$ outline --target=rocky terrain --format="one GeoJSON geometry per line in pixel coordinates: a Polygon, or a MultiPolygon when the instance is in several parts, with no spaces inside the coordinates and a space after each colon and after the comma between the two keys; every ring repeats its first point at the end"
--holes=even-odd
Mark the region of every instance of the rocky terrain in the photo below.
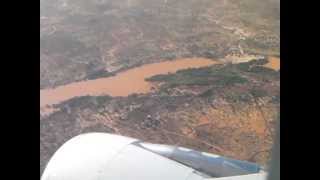
{"type": "Polygon", "coordinates": [[[132,94],[126,97],[98,96],[89,96],[77,97],[49,107],[50,113],[40,113],[40,173],[41,173],[52,154],[67,140],[79,134],[87,132],[108,132],[132,137],[155,143],[177,145],[266,165],[269,159],[273,141],[275,123],[280,118],[280,71],[279,67],[280,45],[280,13],[278,1],[272,0],[116,0],[41,0],[40,15],[40,89],[47,89],[80,81],[110,76],[134,67],[156,62],[189,57],[203,57],[216,60],[223,63],[206,67],[181,70],[175,73],[158,75],[147,78],[154,88],[150,93],[132,94]]]}

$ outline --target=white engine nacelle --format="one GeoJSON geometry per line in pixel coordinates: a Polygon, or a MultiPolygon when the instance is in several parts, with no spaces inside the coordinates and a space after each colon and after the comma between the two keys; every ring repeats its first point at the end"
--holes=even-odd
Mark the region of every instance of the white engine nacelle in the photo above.
{"type": "Polygon", "coordinates": [[[136,139],[104,133],[89,133],[74,137],[59,148],[49,161],[43,173],[41,180],[165,180],[201,180],[214,178],[217,179],[232,179],[261,180],[266,179],[266,174],[262,172],[257,164],[235,160],[211,154],[200,152],[185,148],[145,143],[136,139]]]}

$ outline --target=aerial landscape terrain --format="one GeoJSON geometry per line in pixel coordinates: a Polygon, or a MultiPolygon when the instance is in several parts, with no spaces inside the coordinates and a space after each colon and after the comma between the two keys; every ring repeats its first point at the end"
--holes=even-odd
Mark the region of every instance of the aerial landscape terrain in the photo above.
{"type": "Polygon", "coordinates": [[[276,122],[280,119],[280,0],[40,0],[40,175],[53,154],[64,142],[77,135],[88,132],[103,132],[123,135],[154,143],[176,145],[257,163],[267,166],[272,148],[276,122]]]}

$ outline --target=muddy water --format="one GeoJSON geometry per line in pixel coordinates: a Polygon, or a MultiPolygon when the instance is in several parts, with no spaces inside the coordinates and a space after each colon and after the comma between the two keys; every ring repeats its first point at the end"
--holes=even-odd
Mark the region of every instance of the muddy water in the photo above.
{"type": "Polygon", "coordinates": [[[57,104],[63,101],[73,98],[73,97],[90,95],[93,96],[103,95],[118,96],[127,96],[134,93],[146,93],[150,92],[152,87],[151,83],[145,81],[145,78],[160,74],[174,73],[178,70],[190,68],[195,68],[207,66],[219,63],[215,61],[209,59],[201,58],[188,58],[186,59],[182,59],[151,64],[144,65],[140,67],[135,68],[119,73],[115,76],[73,83],[55,88],[56,89],[50,89],[40,90],[40,107],[44,107],[47,105],[57,104]]]}
{"type": "Polygon", "coordinates": [[[276,70],[279,70],[280,68],[280,59],[276,57],[268,57],[268,60],[269,62],[263,66],[276,70]]]}

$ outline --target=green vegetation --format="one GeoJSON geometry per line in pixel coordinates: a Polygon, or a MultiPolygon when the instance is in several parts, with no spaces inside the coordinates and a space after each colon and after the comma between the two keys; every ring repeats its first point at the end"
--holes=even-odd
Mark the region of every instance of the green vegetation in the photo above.
{"type": "Polygon", "coordinates": [[[255,98],[260,98],[268,95],[268,92],[262,89],[258,88],[254,88],[250,90],[250,94],[255,98]]]}
{"type": "Polygon", "coordinates": [[[230,67],[223,67],[219,66],[218,69],[215,65],[211,67],[199,68],[195,68],[184,70],[178,71],[176,74],[158,75],[145,79],[148,81],[162,81],[166,83],[165,87],[174,87],[183,85],[190,86],[196,85],[203,86],[211,85],[220,86],[227,86],[239,83],[243,83],[247,82],[247,79],[243,77],[238,73],[240,72],[232,71],[228,71],[230,67]]]}
{"type": "Polygon", "coordinates": [[[212,97],[214,94],[213,89],[208,89],[210,90],[207,90],[199,95],[199,97],[205,98],[210,97],[212,97]]]}
{"type": "Polygon", "coordinates": [[[264,65],[268,62],[267,59],[261,59],[259,60],[255,60],[248,62],[235,65],[240,70],[244,73],[250,73],[250,77],[251,76],[259,77],[265,79],[279,78],[280,74],[280,72],[270,68],[262,66],[263,65],[264,65]]]}
{"type": "Polygon", "coordinates": [[[114,76],[115,74],[116,73],[112,72],[111,73],[107,71],[103,70],[99,71],[90,73],[89,72],[86,78],[89,80],[100,78],[105,77],[114,76]]]}
{"type": "Polygon", "coordinates": [[[199,68],[194,68],[185,70],[181,70],[174,74],[161,75],[157,75],[146,79],[148,81],[158,81],[165,82],[165,87],[174,87],[184,85],[189,86],[196,85],[205,86],[209,85],[220,86],[224,87],[225,86],[231,86],[235,84],[242,84],[248,81],[244,76],[246,73],[261,74],[265,76],[270,75],[278,74],[277,71],[267,68],[261,66],[268,62],[265,58],[260,60],[255,60],[248,62],[237,64],[217,65],[209,67],[199,68]]]}
{"type": "MultiPolygon", "coordinates": [[[[280,72],[261,66],[268,62],[267,59],[261,59],[237,64],[215,65],[210,67],[198,68],[177,71],[175,74],[158,75],[145,79],[148,81],[164,82],[162,86],[161,85],[160,93],[164,93],[171,88],[181,86],[207,86],[210,88],[197,96],[203,98],[212,98],[222,93],[219,90],[223,90],[222,96],[228,101],[233,103],[244,102],[248,102],[252,101],[252,98],[259,98],[271,95],[268,91],[264,89],[266,87],[260,87],[255,85],[256,82],[268,82],[273,79],[278,78],[280,72]]],[[[275,97],[274,101],[279,101],[279,98],[275,97]]]]}
{"type": "Polygon", "coordinates": [[[252,100],[252,96],[248,93],[238,92],[233,92],[229,93],[226,93],[224,98],[229,102],[233,103],[244,102],[248,103],[249,102],[252,100]]]}
{"type": "Polygon", "coordinates": [[[95,98],[97,102],[97,103],[99,106],[104,104],[112,99],[112,97],[110,96],[96,96],[95,98]]]}
{"type": "Polygon", "coordinates": [[[99,106],[104,104],[113,98],[109,96],[83,96],[81,97],[76,97],[69,100],[67,100],[63,102],[58,105],[56,105],[54,106],[61,107],[65,107],[67,106],[71,108],[81,108],[79,109],[85,108],[91,106],[99,106]]]}
{"type": "Polygon", "coordinates": [[[278,71],[273,70],[273,69],[261,66],[256,66],[252,67],[249,71],[250,72],[258,74],[265,76],[272,75],[270,76],[274,75],[278,75],[279,74],[278,71]]]}

